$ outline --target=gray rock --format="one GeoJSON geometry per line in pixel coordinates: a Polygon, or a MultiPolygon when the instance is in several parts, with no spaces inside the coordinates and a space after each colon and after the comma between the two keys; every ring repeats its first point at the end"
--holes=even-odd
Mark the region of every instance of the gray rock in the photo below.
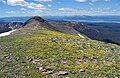
{"type": "Polygon", "coordinates": [[[43,69],[43,67],[36,68],[40,71],[44,70],[43,69]]]}
{"type": "Polygon", "coordinates": [[[63,61],[62,59],[61,64],[66,64],[68,62],[64,60],[63,61]]]}
{"type": "Polygon", "coordinates": [[[53,74],[53,71],[48,71],[45,73],[49,74],[53,74]]]}
{"type": "Polygon", "coordinates": [[[8,59],[7,61],[8,63],[12,62],[12,60],[8,59]]]}
{"type": "Polygon", "coordinates": [[[47,65],[46,70],[50,71],[51,70],[52,70],[49,65],[48,67],[47,65]]]}
{"type": "Polygon", "coordinates": [[[69,78],[71,77],[67,77],[65,78],[69,78]]]}
{"type": "Polygon", "coordinates": [[[43,72],[47,72],[47,70],[45,69],[40,70],[43,72]]]}
{"type": "Polygon", "coordinates": [[[36,59],[35,59],[31,62],[34,64],[40,64],[40,60],[36,59]]]}
{"type": "Polygon", "coordinates": [[[86,70],[82,69],[78,71],[81,73],[82,72],[86,72],[84,71],[86,70]]]}
{"type": "Polygon", "coordinates": [[[58,75],[68,75],[68,72],[64,71],[59,71],[58,75]]]}

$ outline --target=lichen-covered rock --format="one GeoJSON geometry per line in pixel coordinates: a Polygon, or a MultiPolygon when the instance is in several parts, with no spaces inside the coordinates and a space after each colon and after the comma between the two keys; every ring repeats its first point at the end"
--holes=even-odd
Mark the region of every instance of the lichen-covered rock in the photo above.
{"type": "Polygon", "coordinates": [[[59,71],[58,75],[68,75],[68,72],[64,71],[59,71]]]}

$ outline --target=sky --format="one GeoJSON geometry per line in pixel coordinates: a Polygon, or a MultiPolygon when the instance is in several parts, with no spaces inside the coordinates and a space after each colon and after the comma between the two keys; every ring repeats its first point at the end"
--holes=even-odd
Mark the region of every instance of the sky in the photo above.
{"type": "Polygon", "coordinates": [[[120,0],[0,0],[0,17],[4,17],[19,16],[37,16],[35,15],[44,16],[66,16],[77,15],[81,15],[98,16],[115,15],[115,16],[119,15],[120,17],[120,0]]]}

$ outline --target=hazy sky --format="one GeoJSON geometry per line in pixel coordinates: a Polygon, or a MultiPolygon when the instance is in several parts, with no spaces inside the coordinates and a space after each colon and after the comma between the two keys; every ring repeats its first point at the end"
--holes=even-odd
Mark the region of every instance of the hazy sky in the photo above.
{"type": "Polygon", "coordinates": [[[30,16],[39,15],[44,16],[42,15],[46,16],[48,15],[55,16],[60,15],[58,16],[65,15],[120,15],[120,0],[0,0],[0,17],[17,16],[30,16]]]}

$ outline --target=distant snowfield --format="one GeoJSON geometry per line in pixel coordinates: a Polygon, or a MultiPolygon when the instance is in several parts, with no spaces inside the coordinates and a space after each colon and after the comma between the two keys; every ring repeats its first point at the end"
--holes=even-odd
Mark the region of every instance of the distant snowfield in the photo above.
{"type": "Polygon", "coordinates": [[[86,38],[80,34],[77,35],[81,37],[82,38],[86,38]]]}
{"type": "Polygon", "coordinates": [[[8,36],[9,35],[13,32],[17,30],[11,30],[11,31],[3,33],[0,34],[0,37],[8,36]]]}

